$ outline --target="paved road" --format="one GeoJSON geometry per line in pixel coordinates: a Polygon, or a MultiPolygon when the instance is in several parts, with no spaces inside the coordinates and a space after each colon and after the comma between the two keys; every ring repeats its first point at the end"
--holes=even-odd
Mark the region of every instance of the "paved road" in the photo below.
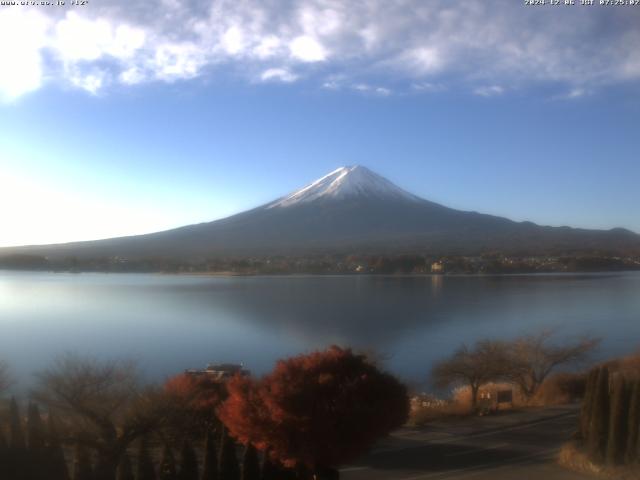
{"type": "Polygon", "coordinates": [[[555,464],[559,448],[575,431],[577,419],[577,407],[561,407],[552,409],[538,410],[516,413],[506,413],[496,416],[435,423],[421,429],[404,429],[395,433],[371,453],[360,461],[341,470],[341,480],[455,480],[459,479],[488,480],[583,480],[591,477],[567,471],[555,464]]]}

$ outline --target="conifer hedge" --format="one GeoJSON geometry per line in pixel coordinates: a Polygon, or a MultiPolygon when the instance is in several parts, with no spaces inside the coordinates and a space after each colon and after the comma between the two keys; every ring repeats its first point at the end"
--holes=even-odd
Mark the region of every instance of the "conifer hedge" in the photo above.
{"type": "Polygon", "coordinates": [[[612,465],[631,464],[640,461],[640,379],[626,379],[621,372],[612,372],[606,365],[592,369],[588,376],[585,395],[580,416],[579,429],[582,442],[591,460],[595,463],[606,463],[612,465]]]}

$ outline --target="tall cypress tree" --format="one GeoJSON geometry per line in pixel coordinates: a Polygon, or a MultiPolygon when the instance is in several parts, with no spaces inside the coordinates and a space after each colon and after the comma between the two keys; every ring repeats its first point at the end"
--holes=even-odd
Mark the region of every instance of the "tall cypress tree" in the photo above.
{"type": "Polygon", "coordinates": [[[28,460],[25,440],[22,422],[18,405],[16,399],[12,397],[9,410],[9,431],[8,454],[7,463],[6,467],[8,471],[8,477],[17,480],[29,479],[30,462],[28,460]]]}
{"type": "Polygon", "coordinates": [[[599,368],[597,383],[593,402],[591,418],[589,425],[589,438],[587,446],[588,454],[592,461],[599,463],[604,460],[608,436],[609,410],[609,371],[607,366],[599,368]]]}
{"type": "Polygon", "coordinates": [[[47,456],[45,434],[41,417],[37,405],[33,403],[29,403],[27,411],[27,449],[29,461],[25,466],[25,472],[28,477],[35,480],[46,477],[48,473],[47,456]]]}
{"type": "Polygon", "coordinates": [[[215,442],[212,431],[209,429],[206,434],[205,441],[203,465],[203,470],[201,480],[219,480],[218,463],[218,457],[215,442]]]}
{"type": "MultiPolygon", "coordinates": [[[[268,451],[264,455],[261,472],[261,480],[294,480],[298,478],[296,470],[292,468],[287,468],[280,462],[271,458],[268,451]]],[[[302,478],[310,478],[308,477],[299,477],[302,478]]]]}
{"type": "Polygon", "coordinates": [[[27,424],[27,429],[28,449],[32,452],[36,452],[40,453],[44,450],[46,442],[44,428],[37,404],[31,402],[28,407],[27,424]]]}
{"type": "Polygon", "coordinates": [[[22,420],[20,416],[18,404],[17,403],[15,397],[12,397],[10,404],[10,434],[9,447],[14,452],[20,452],[24,450],[26,446],[25,441],[22,424],[22,420]]]}
{"type": "Polygon", "coordinates": [[[5,477],[10,478],[11,473],[9,469],[9,460],[8,445],[6,442],[2,429],[0,429],[0,479],[5,477]]]}
{"type": "Polygon", "coordinates": [[[606,460],[608,464],[613,465],[621,463],[624,457],[627,437],[627,392],[626,383],[622,375],[618,373],[614,378],[613,384],[609,422],[609,433],[606,454],[606,460]]]}
{"type": "Polygon", "coordinates": [[[270,455],[270,452],[267,450],[264,455],[261,471],[261,480],[278,480],[278,473],[279,469],[270,455]]]}
{"type": "Polygon", "coordinates": [[[131,461],[128,454],[125,452],[121,457],[118,466],[116,480],[135,480],[135,475],[134,477],[131,461]]]}
{"type": "Polygon", "coordinates": [[[631,386],[631,391],[629,400],[628,419],[628,431],[625,456],[625,463],[629,464],[635,462],[637,459],[638,437],[640,422],[640,381],[635,381],[631,386]]]}
{"type": "Polygon", "coordinates": [[[47,458],[48,480],[69,480],[69,473],[62,446],[52,413],[49,411],[47,422],[47,458]]]}
{"type": "Polygon", "coordinates": [[[198,464],[196,454],[190,442],[186,437],[182,445],[181,452],[179,476],[179,480],[198,480],[198,464]]]}
{"type": "Polygon", "coordinates": [[[137,466],[137,471],[136,480],[156,480],[156,475],[154,466],[148,448],[147,439],[143,437],[140,440],[138,453],[137,466]]]}
{"type": "Polygon", "coordinates": [[[586,445],[589,435],[589,428],[590,418],[592,414],[594,394],[597,386],[598,368],[592,368],[588,375],[585,387],[585,393],[581,409],[580,420],[580,432],[582,440],[586,445]]]}
{"type": "Polygon", "coordinates": [[[159,480],[177,480],[177,473],[176,469],[175,458],[170,448],[166,444],[164,447],[160,465],[159,476],[159,480]]]}
{"type": "Polygon", "coordinates": [[[232,438],[228,435],[227,429],[223,427],[221,435],[219,465],[218,463],[219,476],[219,480],[240,480],[240,472],[236,450],[235,443],[232,438]]]}
{"type": "Polygon", "coordinates": [[[260,466],[259,462],[258,453],[255,447],[250,443],[246,447],[243,454],[242,462],[241,479],[244,480],[260,480],[260,466]]]}
{"type": "Polygon", "coordinates": [[[86,448],[79,443],[77,443],[75,451],[74,463],[73,468],[73,480],[93,480],[93,473],[90,456],[86,448]]]}

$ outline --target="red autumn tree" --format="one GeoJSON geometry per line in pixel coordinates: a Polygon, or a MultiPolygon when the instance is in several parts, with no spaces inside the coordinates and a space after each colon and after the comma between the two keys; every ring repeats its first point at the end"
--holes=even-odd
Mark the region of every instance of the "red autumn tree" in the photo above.
{"type": "Polygon", "coordinates": [[[184,373],[170,378],[164,384],[164,392],[169,398],[172,405],[172,417],[168,422],[170,426],[175,426],[177,430],[184,433],[186,431],[196,436],[201,436],[207,429],[215,427],[217,419],[215,415],[216,409],[223,401],[228,396],[224,384],[206,376],[197,376],[184,373]]]}
{"type": "Polygon", "coordinates": [[[165,392],[180,398],[186,404],[196,410],[202,410],[208,412],[214,412],[217,407],[226,397],[226,392],[223,383],[207,376],[201,376],[184,373],[170,378],[165,382],[164,386],[165,392]]]}
{"type": "Polygon", "coordinates": [[[379,370],[361,355],[354,354],[351,350],[334,346],[326,350],[279,361],[272,373],[258,381],[245,377],[235,377],[227,385],[229,397],[219,410],[219,416],[232,435],[245,444],[251,443],[261,450],[269,449],[273,456],[287,465],[303,464],[317,474],[334,471],[339,466],[365,453],[377,439],[403,424],[407,419],[409,407],[406,388],[392,376],[379,370]]]}

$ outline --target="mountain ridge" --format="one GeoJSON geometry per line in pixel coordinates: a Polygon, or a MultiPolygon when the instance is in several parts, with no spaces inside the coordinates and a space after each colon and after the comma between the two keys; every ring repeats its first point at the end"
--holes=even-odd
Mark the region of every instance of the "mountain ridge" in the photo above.
{"type": "Polygon", "coordinates": [[[426,252],[433,254],[476,254],[489,251],[517,252],[535,254],[584,251],[640,252],[640,235],[623,228],[604,230],[541,226],[531,222],[518,222],[494,215],[453,209],[424,199],[402,189],[364,166],[354,165],[339,168],[296,191],[260,206],[222,219],[142,235],[51,245],[0,248],[0,255],[26,253],[56,257],[71,256],[84,257],[125,257],[130,258],[159,257],[199,258],[229,256],[300,255],[323,253],[393,253],[426,252]]]}

